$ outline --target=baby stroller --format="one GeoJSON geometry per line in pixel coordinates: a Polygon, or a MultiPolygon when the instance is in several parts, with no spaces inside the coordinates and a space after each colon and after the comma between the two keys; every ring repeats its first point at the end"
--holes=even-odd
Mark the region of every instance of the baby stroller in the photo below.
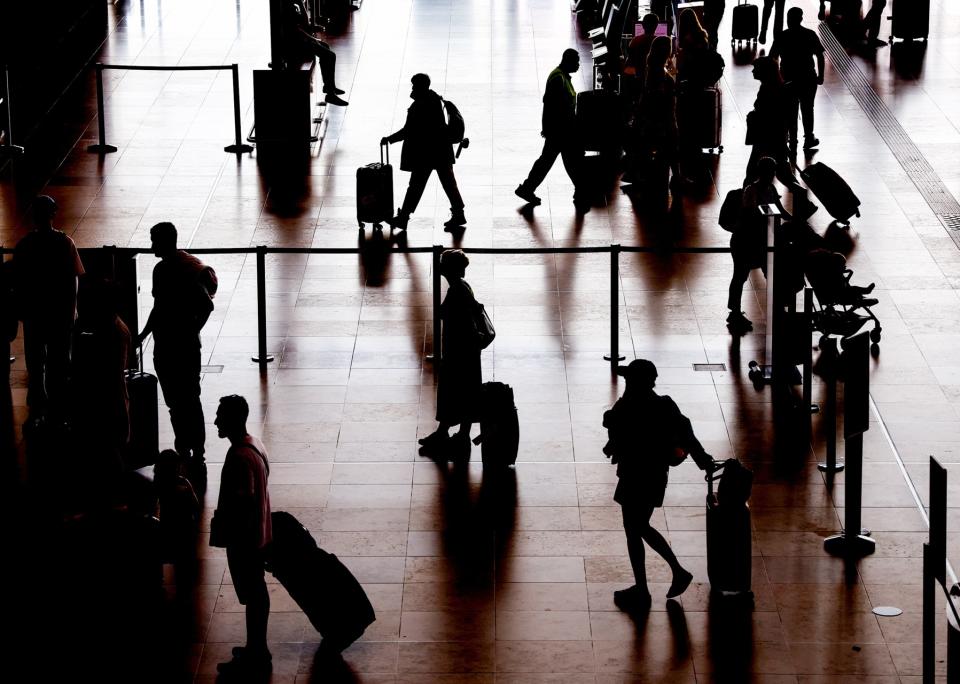
{"type": "Polygon", "coordinates": [[[869,297],[875,286],[871,283],[868,287],[853,286],[850,282],[853,270],[846,268],[846,259],[842,254],[824,249],[814,249],[807,254],[804,266],[805,275],[816,295],[817,307],[812,316],[812,328],[822,333],[819,347],[824,348],[830,335],[837,335],[844,338],[854,335],[869,321],[873,321],[874,326],[870,333],[874,351],[878,350],[878,344],[881,338],[881,323],[869,308],[878,303],[878,299],[869,297]]]}

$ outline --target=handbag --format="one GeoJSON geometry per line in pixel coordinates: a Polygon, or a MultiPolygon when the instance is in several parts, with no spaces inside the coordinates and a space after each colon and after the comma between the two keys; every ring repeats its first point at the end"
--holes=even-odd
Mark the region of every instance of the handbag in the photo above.
{"type": "Polygon", "coordinates": [[[476,302],[474,307],[473,316],[473,324],[475,329],[477,345],[481,350],[486,348],[494,341],[496,334],[493,324],[482,303],[476,302]]]}
{"type": "Polygon", "coordinates": [[[227,548],[227,534],[224,528],[224,523],[222,515],[218,517],[218,512],[215,510],[210,523],[210,531],[209,546],[219,548],[227,548]]]}

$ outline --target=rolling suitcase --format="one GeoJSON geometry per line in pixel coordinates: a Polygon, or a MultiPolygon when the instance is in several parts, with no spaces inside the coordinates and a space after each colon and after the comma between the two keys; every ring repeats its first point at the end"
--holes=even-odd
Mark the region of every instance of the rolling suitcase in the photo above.
{"type": "Polygon", "coordinates": [[[734,459],[728,459],[718,471],[707,474],[708,492],[706,500],[707,570],[712,595],[725,598],[738,598],[749,601],[754,600],[751,588],[752,562],[750,513],[747,503],[752,485],[753,474],[734,459]],[[715,494],[712,488],[716,479],[720,481],[715,494]]]}
{"type": "Polygon", "coordinates": [[[141,347],[139,354],[139,369],[128,369],[124,375],[129,401],[130,436],[124,461],[127,468],[135,469],[154,464],[159,451],[158,412],[158,381],[156,376],[143,371],[143,352],[141,347]]]}
{"type": "Polygon", "coordinates": [[[759,35],[759,10],[758,6],[750,4],[748,0],[738,0],[738,4],[733,8],[732,17],[732,44],[742,41],[749,42],[756,42],[759,35]]]}
{"type": "Polygon", "coordinates": [[[892,23],[891,30],[891,38],[905,40],[926,40],[929,34],[930,12],[930,0],[893,0],[891,18],[892,23]]]}
{"type": "Polygon", "coordinates": [[[474,440],[474,444],[480,444],[482,451],[482,461],[485,466],[507,467],[516,463],[519,441],[519,427],[517,410],[512,389],[509,385],[498,382],[486,382],[481,388],[481,432],[474,440]]]}
{"type": "Polygon", "coordinates": [[[376,619],[374,610],[365,592],[357,580],[336,556],[320,549],[310,534],[291,513],[277,511],[271,517],[273,537],[268,554],[268,569],[284,587],[307,616],[313,626],[324,638],[323,643],[339,652],[357,640],[376,619]]]}
{"type": "Polygon", "coordinates": [[[800,172],[801,177],[810,189],[823,204],[829,214],[840,223],[849,223],[850,218],[854,216],[860,217],[859,207],[861,202],[841,176],[825,164],[818,162],[807,167],[800,172]]]}
{"type": "Polygon", "coordinates": [[[694,133],[699,147],[704,150],[719,153],[723,152],[722,141],[722,120],[721,93],[719,88],[714,87],[701,90],[691,94],[695,125],[694,133]]]}
{"type": "Polygon", "coordinates": [[[393,169],[389,162],[389,145],[381,145],[381,159],[379,163],[374,163],[358,168],[356,176],[357,218],[361,231],[366,223],[371,223],[378,228],[382,228],[382,223],[390,219],[393,215],[393,169]]]}
{"type": "Polygon", "coordinates": [[[619,146],[621,122],[617,95],[610,91],[591,90],[582,92],[577,95],[576,115],[578,132],[584,149],[588,151],[611,152],[619,146]]]}

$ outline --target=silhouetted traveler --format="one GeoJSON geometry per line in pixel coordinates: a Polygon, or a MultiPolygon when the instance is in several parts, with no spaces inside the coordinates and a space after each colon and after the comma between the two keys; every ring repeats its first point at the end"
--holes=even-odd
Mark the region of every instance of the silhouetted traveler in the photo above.
{"type": "Polygon", "coordinates": [[[283,14],[284,18],[283,34],[286,57],[292,68],[297,68],[301,62],[316,57],[321,73],[326,103],[345,107],[349,103],[338,96],[345,92],[336,87],[335,78],[336,56],[327,43],[316,38],[313,34],[322,29],[310,23],[303,0],[286,0],[283,14]]]}
{"type": "Polygon", "coordinates": [[[756,165],[761,157],[770,157],[777,162],[777,176],[781,182],[790,187],[796,187],[798,183],[788,160],[787,138],[789,126],[789,113],[793,111],[790,96],[787,92],[777,64],[771,57],[763,56],[756,59],[753,65],[753,77],[761,83],[752,111],[747,114],[747,144],[752,145],[751,155],[748,162],[744,186],[756,179],[756,165]]]}
{"type": "Polygon", "coordinates": [[[872,0],[870,9],[864,17],[865,35],[865,40],[868,47],[873,48],[884,47],[888,44],[879,38],[880,29],[883,17],[883,13],[886,7],[886,0],[872,0]]]}
{"type": "Polygon", "coordinates": [[[35,229],[19,241],[14,252],[15,290],[23,326],[25,359],[28,376],[29,423],[33,426],[45,418],[56,424],[62,424],[66,418],[66,397],[70,363],[72,333],[76,317],[78,277],[84,273],[82,262],[72,239],[52,226],[57,207],[56,202],[49,196],[41,195],[34,200],[33,213],[35,229]]]}
{"type": "Polygon", "coordinates": [[[766,43],[766,39],[771,13],[774,12],[774,19],[773,34],[775,41],[783,31],[784,17],[784,12],[786,0],[763,0],[763,5],[761,25],[759,40],[760,43],[766,43]]]}
{"type": "Polygon", "coordinates": [[[792,106],[788,129],[791,149],[795,151],[798,143],[797,109],[802,117],[804,132],[803,150],[811,150],[818,146],[819,142],[814,133],[814,102],[818,86],[823,84],[825,67],[824,48],[817,34],[813,31],[802,26],[803,12],[800,7],[793,7],[788,11],[787,20],[788,28],[777,37],[770,52],[771,57],[780,59],[780,70],[788,91],[792,99],[792,106]]]}
{"type": "Polygon", "coordinates": [[[267,629],[270,606],[269,596],[265,581],[265,549],[272,539],[271,511],[268,487],[269,466],[265,448],[259,439],[247,432],[248,404],[242,396],[230,395],[221,398],[215,422],[219,437],[229,439],[230,445],[223,464],[218,502],[211,526],[211,545],[225,548],[230,573],[238,600],[245,607],[247,640],[245,646],[234,648],[232,661],[218,664],[219,673],[247,677],[268,673],[272,668],[272,657],[267,645],[267,629]]]}
{"type": "Polygon", "coordinates": [[[650,13],[644,16],[642,20],[643,33],[633,38],[628,45],[626,63],[624,72],[627,76],[632,76],[635,80],[637,96],[642,93],[646,70],[646,61],[651,46],[656,36],[656,30],[659,24],[659,18],[656,14],[650,13]]]}
{"type": "Polygon", "coordinates": [[[101,465],[116,473],[123,469],[122,456],[130,435],[129,400],[124,372],[128,366],[131,340],[131,332],[117,314],[116,295],[111,284],[102,280],[93,280],[88,276],[81,285],[78,300],[78,332],[74,344],[72,380],[73,390],[73,430],[91,454],[103,455],[108,461],[101,465]]]}
{"type": "Polygon", "coordinates": [[[415,102],[408,108],[405,124],[400,130],[381,139],[381,145],[403,141],[400,169],[411,173],[409,184],[402,204],[397,215],[389,223],[395,228],[406,229],[411,214],[416,210],[431,173],[435,171],[451,206],[451,218],[443,224],[448,232],[460,230],[466,225],[464,205],[453,170],[455,156],[447,135],[447,125],[442,97],[430,88],[430,77],[420,72],[411,78],[412,87],[410,96],[415,102]]]}
{"type": "Polygon", "coordinates": [[[662,396],[653,391],[658,373],[653,363],[644,359],[637,359],[618,369],[618,374],[626,378],[626,389],[611,409],[604,413],[603,424],[608,430],[610,440],[605,450],[617,468],[618,483],[613,498],[621,507],[630,560],[636,584],[628,589],[614,592],[615,603],[624,610],[647,610],[651,604],[645,566],[644,541],[667,562],[672,572],[672,582],[666,596],[673,599],[683,593],[694,578],[680,563],[666,540],[650,523],[654,509],[663,505],[670,466],[680,464],[688,452],[702,470],[712,469],[713,461],[696,438],[689,421],[669,396],[662,396]]]}
{"type": "Polygon", "coordinates": [[[185,476],[182,458],[175,450],[168,450],[161,451],[154,466],[154,483],[158,500],[158,516],[160,523],[161,549],[165,560],[174,564],[178,588],[189,588],[189,579],[194,575],[196,556],[196,541],[201,511],[200,503],[190,482],[185,476]]]}
{"type": "Polygon", "coordinates": [[[463,278],[470,259],[459,249],[448,249],[441,254],[440,271],[448,283],[448,289],[441,306],[442,332],[442,353],[436,398],[438,429],[419,441],[423,455],[436,455],[446,448],[458,458],[470,458],[470,425],[478,419],[478,404],[482,381],[480,354],[473,314],[478,304],[472,289],[463,278]],[[459,424],[459,431],[450,438],[448,429],[459,424]]]}
{"type": "Polygon", "coordinates": [[[703,25],[709,35],[709,45],[711,49],[716,50],[718,42],[718,32],[725,10],[726,5],[725,0],[704,0],[703,19],[703,25]]]}
{"type": "Polygon", "coordinates": [[[177,231],[173,224],[164,221],[151,227],[152,252],[160,259],[153,270],[153,288],[154,306],[138,339],[139,345],[152,332],[154,340],[154,364],[165,402],[168,407],[175,436],[175,448],[190,464],[197,486],[203,489],[205,481],[205,427],[200,395],[201,340],[200,332],[213,309],[212,295],[216,293],[217,281],[213,270],[195,257],[177,248],[177,231]]]}
{"type": "Polygon", "coordinates": [[[753,329],[752,323],[741,310],[742,291],[751,271],[759,267],[766,276],[767,260],[767,219],[760,214],[759,207],[766,204],[775,204],[784,216],[789,216],[780,203],[780,196],[773,184],[777,166],[776,161],[769,157],[762,157],[756,164],[757,180],[744,188],[743,200],[740,221],[731,236],[730,245],[733,262],[733,272],[729,286],[727,323],[730,331],[738,335],[753,329]]]}
{"type": "Polygon", "coordinates": [[[574,185],[574,203],[579,213],[589,211],[589,204],[581,195],[584,150],[577,131],[576,108],[577,94],[570,76],[580,69],[579,53],[573,49],[565,49],[560,63],[548,76],[543,97],[542,126],[541,135],[544,139],[544,146],[540,156],[534,163],[527,177],[515,190],[515,194],[530,204],[541,205],[541,199],[534,193],[544,180],[559,156],[570,179],[574,185]]]}
{"type": "Polygon", "coordinates": [[[689,90],[701,90],[716,85],[722,76],[725,65],[723,58],[709,47],[709,37],[694,11],[688,8],[681,12],[678,23],[679,36],[678,41],[679,48],[677,58],[677,78],[682,88],[689,90]]]}
{"type": "Polygon", "coordinates": [[[668,71],[668,64],[672,50],[671,39],[659,35],[653,42],[648,56],[644,89],[639,106],[640,133],[641,145],[649,154],[643,155],[655,158],[662,164],[669,167],[671,174],[670,189],[676,195],[681,192],[681,181],[679,165],[679,135],[676,112],[677,88],[674,79],[668,71]]]}

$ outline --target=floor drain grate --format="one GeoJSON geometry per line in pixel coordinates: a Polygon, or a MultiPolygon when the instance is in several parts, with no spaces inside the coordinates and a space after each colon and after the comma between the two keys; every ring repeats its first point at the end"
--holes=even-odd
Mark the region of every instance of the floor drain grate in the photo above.
{"type": "Polygon", "coordinates": [[[928,205],[951,234],[956,244],[960,248],[960,204],[943,182],[935,170],[872,86],[864,73],[850,57],[826,22],[820,22],[819,34],[835,68],[850,92],[928,205]]]}
{"type": "Polygon", "coordinates": [[[694,371],[708,371],[721,372],[726,371],[726,366],[722,363],[694,363],[693,366],[694,371]]]}

